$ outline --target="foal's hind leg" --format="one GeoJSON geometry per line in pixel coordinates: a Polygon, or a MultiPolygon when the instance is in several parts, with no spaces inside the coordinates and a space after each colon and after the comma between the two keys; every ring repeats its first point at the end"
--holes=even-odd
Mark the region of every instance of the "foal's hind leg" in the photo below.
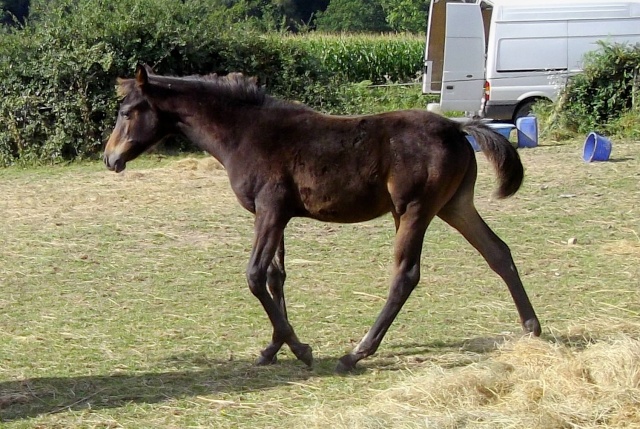
{"type": "Polygon", "coordinates": [[[524,288],[513,260],[509,248],[490,228],[479,215],[472,202],[472,196],[464,196],[453,200],[437,215],[460,232],[481,254],[492,269],[504,280],[508,287],[520,316],[522,325],[525,330],[538,336],[542,333],[539,321],[524,288]]]}
{"type": "MultiPolygon", "coordinates": [[[[284,238],[283,238],[267,271],[267,284],[272,297],[275,302],[279,307],[286,320],[288,320],[284,292],[284,283],[286,278],[286,274],[284,261],[285,256],[284,243],[284,238]]],[[[270,351],[265,354],[261,354],[257,362],[258,365],[267,365],[277,363],[277,353],[284,343],[281,341],[269,344],[265,350],[270,351]]]]}
{"type": "Polygon", "coordinates": [[[347,372],[353,370],[358,361],[375,353],[388,329],[392,323],[411,293],[418,283],[420,276],[420,258],[424,236],[428,225],[433,216],[424,212],[420,205],[416,204],[408,207],[406,212],[402,216],[394,215],[397,231],[394,252],[395,275],[392,282],[388,298],[379,315],[372,327],[351,353],[344,356],[340,359],[336,368],[336,372],[347,372]]]}

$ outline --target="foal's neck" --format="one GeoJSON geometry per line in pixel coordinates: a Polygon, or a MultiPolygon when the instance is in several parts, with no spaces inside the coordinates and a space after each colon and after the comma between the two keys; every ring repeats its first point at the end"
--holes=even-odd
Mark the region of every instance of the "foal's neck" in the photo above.
{"type": "Polygon", "coordinates": [[[157,91],[153,104],[160,110],[168,114],[177,132],[183,135],[200,149],[209,153],[226,167],[237,147],[244,139],[245,134],[251,130],[257,115],[262,115],[268,110],[286,110],[285,116],[297,112],[307,112],[313,110],[303,104],[281,101],[265,95],[256,87],[246,81],[233,81],[231,86],[194,79],[163,78],[153,83],[157,91]]]}
{"type": "Polygon", "coordinates": [[[213,156],[224,166],[228,161],[246,127],[237,125],[239,115],[236,108],[221,105],[201,95],[193,96],[188,95],[183,97],[176,97],[171,114],[175,116],[177,131],[199,148],[213,156]]]}

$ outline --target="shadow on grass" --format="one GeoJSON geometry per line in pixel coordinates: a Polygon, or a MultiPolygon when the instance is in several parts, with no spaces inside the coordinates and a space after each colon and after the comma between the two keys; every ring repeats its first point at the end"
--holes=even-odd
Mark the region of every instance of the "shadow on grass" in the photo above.
{"type": "Polygon", "coordinates": [[[631,157],[621,157],[619,158],[610,158],[605,162],[620,163],[631,161],[635,159],[631,157]]]}
{"type": "MultiPolygon", "coordinates": [[[[191,398],[203,395],[250,392],[275,388],[294,382],[301,382],[313,377],[335,377],[336,357],[316,358],[312,370],[293,358],[284,357],[275,366],[257,367],[249,360],[217,360],[198,355],[174,356],[166,362],[173,370],[139,373],[118,372],[114,374],[60,377],[46,377],[0,382],[0,422],[32,418],[37,416],[86,409],[101,409],[121,407],[131,403],[142,404],[153,404],[174,399],[191,398]]],[[[353,375],[357,376],[370,370],[392,371],[406,369],[407,365],[433,362],[449,367],[465,366],[482,359],[512,337],[508,336],[474,338],[456,342],[410,343],[391,344],[372,357],[361,362],[353,375]],[[401,357],[412,357],[409,362],[401,357]],[[477,358],[468,357],[475,354],[477,358]]]]}
{"type": "Polygon", "coordinates": [[[427,363],[433,363],[445,368],[463,367],[487,358],[490,353],[495,351],[505,342],[515,338],[513,335],[496,335],[498,336],[477,337],[464,340],[451,342],[437,341],[430,343],[400,343],[387,345],[386,350],[382,350],[371,359],[362,361],[364,368],[375,368],[387,371],[404,370],[413,365],[421,365],[427,363]]]}
{"type": "Polygon", "coordinates": [[[200,359],[180,359],[180,367],[189,367],[195,369],[156,372],[130,373],[126,372],[102,375],[33,378],[22,380],[0,382],[0,422],[24,419],[71,410],[117,408],[130,403],[151,404],[169,400],[221,393],[240,393],[275,388],[292,382],[303,381],[311,377],[334,375],[335,359],[316,359],[313,370],[294,359],[286,359],[275,365],[264,367],[257,367],[252,362],[239,360],[227,361],[200,359]]]}
{"type": "Polygon", "coordinates": [[[429,344],[411,343],[402,343],[390,345],[389,348],[393,351],[389,354],[411,356],[409,355],[428,354],[435,352],[440,354],[444,352],[465,352],[482,354],[491,352],[497,350],[504,342],[517,337],[514,335],[498,335],[491,336],[471,338],[464,340],[450,342],[436,341],[429,344]]]}
{"type": "MultiPolygon", "coordinates": [[[[490,358],[492,353],[498,351],[505,343],[525,337],[529,334],[518,335],[514,334],[471,338],[463,341],[445,342],[435,342],[428,344],[415,343],[395,344],[389,345],[387,350],[375,355],[368,367],[389,371],[405,369],[412,364],[434,363],[443,368],[463,367],[490,358]],[[411,359],[399,359],[402,355],[411,359]]],[[[554,335],[547,333],[543,333],[539,340],[564,347],[574,352],[581,352],[596,343],[608,340],[609,334],[594,335],[585,333],[569,335],[554,335]]],[[[366,368],[369,360],[365,360],[362,367],[366,368]]]]}

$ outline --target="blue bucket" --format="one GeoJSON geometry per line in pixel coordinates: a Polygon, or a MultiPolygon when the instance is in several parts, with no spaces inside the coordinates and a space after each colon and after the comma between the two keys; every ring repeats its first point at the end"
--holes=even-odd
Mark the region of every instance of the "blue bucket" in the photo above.
{"type": "Polygon", "coordinates": [[[517,136],[518,147],[532,148],[538,146],[538,131],[537,118],[534,116],[524,116],[516,119],[517,136]]]}
{"type": "Polygon", "coordinates": [[[474,150],[474,151],[478,152],[482,150],[481,149],[476,140],[473,136],[469,135],[466,135],[466,137],[468,141],[471,145],[474,150]]]}
{"type": "Polygon", "coordinates": [[[487,125],[496,132],[502,135],[509,140],[511,132],[514,128],[513,124],[492,123],[487,125]]]}
{"type": "Polygon", "coordinates": [[[583,151],[583,158],[585,162],[600,161],[608,161],[612,147],[612,143],[606,138],[594,132],[590,132],[585,141],[583,151]]]}

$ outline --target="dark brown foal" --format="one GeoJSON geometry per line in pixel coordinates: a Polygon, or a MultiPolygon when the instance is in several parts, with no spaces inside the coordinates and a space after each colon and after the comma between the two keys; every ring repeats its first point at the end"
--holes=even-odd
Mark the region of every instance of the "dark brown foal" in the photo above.
{"type": "Polygon", "coordinates": [[[231,186],[241,205],[255,215],[254,242],[246,274],[250,290],[259,299],[273,326],[272,342],[261,352],[258,364],[272,364],[284,343],[288,345],[297,358],[311,366],[313,358],[311,348],[299,340],[288,320],[284,295],[285,269],[284,230],[293,217],[307,217],[323,221],[348,223],[366,221],[391,212],[396,226],[394,273],[387,301],[374,324],[354,350],[339,360],[337,371],[351,371],[358,362],[376,351],[390,326],[420,279],[420,259],[425,232],[435,216],[440,217],[460,232],[481,254],[509,288],[525,331],[540,335],[540,325],[517,272],[508,247],[484,222],[474,207],[473,198],[477,169],[475,155],[464,134],[472,135],[495,168],[499,181],[498,197],[505,198],[515,193],[523,181],[523,168],[517,152],[506,139],[479,122],[461,124],[425,111],[411,110],[364,116],[333,116],[321,114],[301,104],[278,100],[266,95],[253,80],[236,73],[221,78],[215,75],[180,78],[154,75],[149,69],[138,67],[135,79],[119,80],[119,93],[123,97],[116,126],[105,148],[104,161],[108,168],[117,172],[124,170],[126,163],[171,134],[183,135],[219,160],[226,168],[231,186]]]}

